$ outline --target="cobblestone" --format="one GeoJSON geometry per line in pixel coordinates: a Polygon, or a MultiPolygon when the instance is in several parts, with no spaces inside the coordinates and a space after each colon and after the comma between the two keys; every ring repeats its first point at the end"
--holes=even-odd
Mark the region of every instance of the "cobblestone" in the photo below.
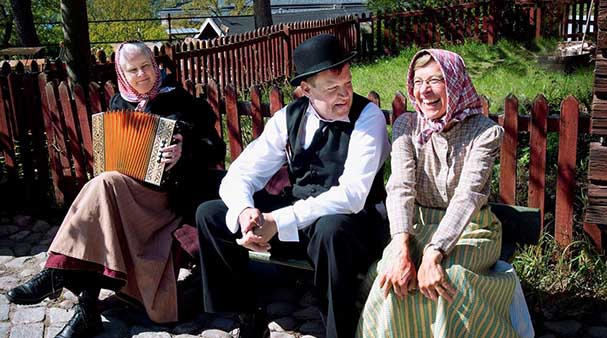
{"type": "MultiPolygon", "coordinates": [[[[112,291],[102,290],[100,306],[104,328],[104,332],[95,338],[190,338],[195,337],[218,338],[239,338],[240,332],[233,318],[211,317],[206,314],[192,314],[190,320],[171,325],[163,326],[152,323],[142,311],[129,307],[117,299],[112,291]]],[[[25,216],[18,216],[8,220],[9,224],[0,225],[0,292],[4,292],[26,281],[43,268],[47,256],[46,251],[59,226],[25,216]],[[37,239],[31,243],[22,243],[10,237],[37,239]]],[[[307,286],[298,284],[297,288],[273,287],[271,291],[259,291],[262,298],[268,325],[265,338],[324,338],[324,329],[319,310],[320,303],[307,286]]],[[[43,301],[40,305],[22,306],[9,303],[4,295],[0,293],[0,338],[53,338],[72,316],[77,297],[66,289],[58,299],[43,301]]],[[[595,338],[607,338],[607,312],[598,312],[596,320],[586,321],[575,321],[568,318],[553,318],[547,322],[537,321],[536,325],[545,330],[537,336],[547,338],[563,338],[575,334],[595,338]]],[[[188,276],[182,271],[181,277],[188,276]]],[[[201,302],[197,298],[191,302],[201,302]]]]}
{"type": "Polygon", "coordinates": [[[9,338],[42,338],[44,331],[44,327],[43,323],[33,323],[35,324],[13,325],[10,330],[10,334],[9,338]]]}
{"type": "Polygon", "coordinates": [[[12,319],[12,324],[24,324],[42,322],[45,317],[45,308],[41,307],[26,307],[18,306],[16,310],[13,312],[12,319]]]}

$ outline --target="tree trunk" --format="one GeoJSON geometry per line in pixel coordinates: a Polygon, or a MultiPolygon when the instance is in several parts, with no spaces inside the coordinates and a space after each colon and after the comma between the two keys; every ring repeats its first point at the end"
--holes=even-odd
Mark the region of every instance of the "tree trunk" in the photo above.
{"type": "Polygon", "coordinates": [[[2,37],[0,41],[0,46],[4,47],[8,47],[9,45],[10,39],[12,32],[13,27],[13,23],[8,14],[4,5],[0,5],[0,14],[2,18],[0,21],[4,23],[4,32],[2,33],[2,37]]]}
{"type": "Polygon", "coordinates": [[[61,4],[62,26],[64,35],[65,57],[69,79],[72,85],[77,83],[86,88],[89,81],[89,66],[91,57],[90,50],[89,30],[87,16],[86,0],[61,0],[61,4]]]}
{"type": "Polygon", "coordinates": [[[31,0],[10,0],[11,7],[13,12],[16,31],[22,46],[28,47],[33,46],[39,46],[40,42],[36,32],[33,15],[32,13],[31,0]]]}
{"type": "Polygon", "coordinates": [[[253,0],[253,4],[255,27],[258,28],[266,26],[272,26],[272,16],[271,11],[270,0],[253,0]]]}

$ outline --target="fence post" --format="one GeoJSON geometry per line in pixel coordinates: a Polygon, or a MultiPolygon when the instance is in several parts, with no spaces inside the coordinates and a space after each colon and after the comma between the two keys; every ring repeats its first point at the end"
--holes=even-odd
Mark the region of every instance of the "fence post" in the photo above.
{"type": "Polygon", "coordinates": [[[489,3],[488,15],[486,19],[487,21],[487,41],[488,45],[492,45],[495,43],[496,35],[496,29],[495,16],[497,13],[497,5],[496,0],[490,0],[489,3]]]}
{"type": "Polygon", "coordinates": [[[528,196],[528,207],[540,208],[541,216],[540,223],[543,228],[545,197],[545,179],[546,157],[547,133],[548,103],[545,97],[540,94],[534,99],[529,128],[529,138],[530,154],[529,173],[528,196]]]}
{"type": "Polygon", "coordinates": [[[560,245],[565,246],[571,243],[573,232],[573,208],[575,193],[577,136],[578,136],[579,103],[573,96],[568,96],[563,101],[561,105],[559,136],[558,166],[557,177],[556,209],[555,218],[555,238],[560,245]]]}
{"type": "Polygon", "coordinates": [[[237,105],[238,105],[236,93],[232,85],[225,86],[225,107],[229,140],[229,144],[231,160],[234,161],[239,156],[243,149],[242,134],[239,115],[237,105]]]}
{"type": "Polygon", "coordinates": [[[500,159],[500,173],[499,194],[501,203],[512,205],[516,204],[516,184],[517,162],[516,156],[518,140],[518,99],[513,95],[509,95],[505,101],[505,112],[503,122],[503,127],[505,132],[501,148],[500,159]]]}

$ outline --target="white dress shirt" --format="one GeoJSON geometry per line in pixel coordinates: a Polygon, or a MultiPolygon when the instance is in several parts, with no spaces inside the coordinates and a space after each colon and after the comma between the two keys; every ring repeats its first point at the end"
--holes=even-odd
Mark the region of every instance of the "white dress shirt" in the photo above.
{"type": "MultiPolygon", "coordinates": [[[[376,174],[380,169],[390,152],[390,146],[383,113],[375,104],[369,103],[362,111],[354,126],[350,139],[347,157],[342,175],[338,179],[338,184],[317,196],[297,201],[292,205],[272,211],[277,227],[279,241],[299,241],[298,230],[307,227],[322,216],[334,214],[354,214],[362,210],[376,174]]],[[[229,229],[234,233],[239,229],[238,217],[245,208],[254,207],[253,194],[262,189],[286,161],[286,145],[288,138],[286,115],[286,106],[268,120],[262,134],[248,145],[238,158],[230,166],[228,172],[222,181],[219,192],[220,196],[228,208],[226,223],[229,229]]],[[[310,103],[305,116],[305,138],[304,149],[309,148],[313,135],[319,126],[320,116],[310,103]]],[[[346,116],[345,121],[349,121],[346,116]]]]}

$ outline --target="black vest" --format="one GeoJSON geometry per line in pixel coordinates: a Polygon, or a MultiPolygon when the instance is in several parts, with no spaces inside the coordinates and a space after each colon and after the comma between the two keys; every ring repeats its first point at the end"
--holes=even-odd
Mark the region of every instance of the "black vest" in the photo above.
{"type": "MultiPolygon", "coordinates": [[[[288,105],[286,112],[289,160],[288,166],[289,178],[292,185],[291,195],[297,199],[305,199],[312,196],[316,196],[339,184],[338,180],[344,170],[344,166],[348,153],[350,138],[354,126],[362,111],[370,101],[360,95],[354,94],[352,106],[349,115],[350,122],[338,121],[327,123],[320,138],[315,140],[307,149],[303,149],[305,126],[304,118],[310,100],[306,97],[302,97],[288,105]]],[[[381,170],[377,173],[366,201],[366,205],[374,205],[384,200],[386,196],[383,181],[383,165],[381,170]]]]}

